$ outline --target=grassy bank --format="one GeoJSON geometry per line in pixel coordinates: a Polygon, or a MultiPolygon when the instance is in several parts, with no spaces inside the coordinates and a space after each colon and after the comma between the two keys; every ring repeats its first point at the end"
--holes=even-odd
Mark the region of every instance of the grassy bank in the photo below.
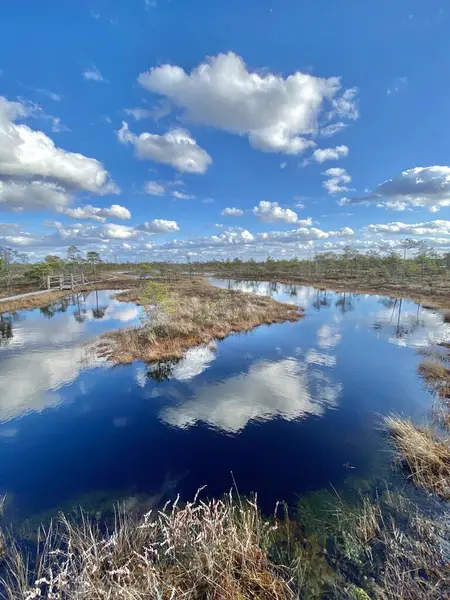
{"type": "Polygon", "coordinates": [[[187,349],[198,344],[206,344],[215,339],[222,339],[231,333],[248,331],[260,325],[290,321],[294,322],[303,317],[303,312],[294,305],[277,302],[268,297],[214,287],[206,279],[199,277],[179,277],[166,282],[162,281],[148,283],[146,289],[135,289],[116,295],[117,299],[144,305],[145,316],[141,327],[116,331],[104,335],[102,351],[112,360],[118,363],[128,363],[136,359],[150,362],[162,359],[181,358],[187,349]]]}
{"type": "MultiPolygon", "coordinates": [[[[46,293],[18,298],[11,300],[4,300],[0,301],[0,314],[15,312],[19,310],[29,310],[35,308],[43,307],[59,299],[70,295],[77,292],[54,290],[46,293]]],[[[121,276],[116,278],[100,282],[93,285],[84,286],[83,291],[89,291],[109,289],[122,289],[137,285],[137,281],[131,277],[121,276]]]]}
{"type": "Polygon", "coordinates": [[[440,437],[430,428],[419,428],[411,420],[393,416],[386,418],[387,428],[396,442],[398,450],[398,459],[407,469],[415,483],[419,486],[445,499],[450,501],[450,440],[446,437],[440,437]]]}
{"type": "Polygon", "coordinates": [[[271,519],[262,517],[255,498],[247,500],[230,495],[220,500],[194,501],[181,506],[177,500],[158,511],[150,511],[140,520],[134,520],[123,511],[118,511],[114,524],[108,529],[92,522],[83,512],[76,523],[63,516],[37,539],[37,556],[23,551],[11,535],[6,537],[6,552],[3,567],[3,597],[9,600],[33,600],[40,598],[67,600],[120,600],[165,600],[183,598],[187,600],[292,600],[296,599],[363,600],[438,600],[450,594],[450,569],[440,542],[448,535],[448,523],[437,518],[431,520],[403,498],[387,493],[381,498],[363,497],[357,505],[349,505],[334,494],[318,512],[303,502],[295,521],[279,508],[271,519]]]}
{"type": "Polygon", "coordinates": [[[435,396],[435,400],[431,415],[431,421],[429,425],[420,427],[414,424],[411,420],[397,416],[389,416],[385,421],[388,431],[395,441],[397,449],[397,460],[399,464],[405,467],[416,485],[447,500],[450,500],[450,438],[448,433],[450,429],[450,356],[448,344],[441,344],[434,348],[427,348],[420,353],[427,357],[418,365],[418,371],[426,386],[435,396]]]}
{"type": "Polygon", "coordinates": [[[302,275],[291,272],[272,270],[256,271],[251,274],[243,274],[238,270],[231,270],[226,273],[216,273],[216,277],[241,280],[264,281],[272,281],[285,284],[308,285],[323,289],[328,289],[342,293],[346,292],[382,295],[399,298],[409,298],[420,303],[425,303],[429,306],[440,308],[450,308],[450,279],[443,277],[431,279],[422,284],[417,280],[390,281],[384,277],[375,277],[371,278],[355,275],[351,276],[341,272],[332,277],[321,275],[302,275]]]}
{"type": "Polygon", "coordinates": [[[37,295],[27,296],[15,299],[2,301],[0,303],[0,314],[15,312],[19,310],[27,310],[45,306],[59,299],[68,295],[68,291],[54,291],[37,295]]]}

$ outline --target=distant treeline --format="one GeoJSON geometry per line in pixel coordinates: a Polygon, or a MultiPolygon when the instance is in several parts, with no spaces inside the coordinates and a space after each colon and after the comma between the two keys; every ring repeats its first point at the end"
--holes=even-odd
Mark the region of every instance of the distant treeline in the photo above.
{"type": "Polygon", "coordinates": [[[394,249],[387,245],[379,249],[362,252],[350,246],[346,246],[339,252],[325,251],[306,258],[279,259],[269,256],[264,260],[232,258],[204,261],[186,253],[181,262],[155,261],[150,260],[139,262],[115,262],[104,260],[97,251],[90,250],[84,253],[74,246],[69,247],[64,258],[49,254],[43,261],[30,263],[26,254],[19,253],[9,248],[0,247],[0,287],[9,288],[13,278],[20,278],[25,281],[37,283],[45,276],[66,271],[72,272],[83,271],[96,275],[97,270],[106,271],[131,271],[146,276],[169,276],[173,274],[209,273],[225,276],[259,279],[265,276],[283,278],[338,280],[382,280],[386,282],[405,283],[412,280],[419,284],[423,281],[429,282],[439,278],[447,278],[450,274],[450,252],[439,254],[436,250],[425,243],[410,239],[406,239],[401,242],[400,249],[394,249]]]}

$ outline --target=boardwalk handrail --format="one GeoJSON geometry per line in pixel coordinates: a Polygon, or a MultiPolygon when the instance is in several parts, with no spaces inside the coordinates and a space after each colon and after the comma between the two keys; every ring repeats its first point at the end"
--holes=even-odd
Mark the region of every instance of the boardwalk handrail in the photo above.
{"type": "Polygon", "coordinates": [[[83,274],[76,276],[73,274],[67,275],[62,274],[58,275],[47,275],[45,279],[45,283],[48,290],[74,290],[78,288],[81,288],[92,283],[87,280],[83,274]]]}

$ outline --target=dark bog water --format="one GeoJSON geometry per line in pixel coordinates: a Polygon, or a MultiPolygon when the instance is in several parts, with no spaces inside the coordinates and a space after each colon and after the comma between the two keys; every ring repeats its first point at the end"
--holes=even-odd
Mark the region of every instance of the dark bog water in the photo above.
{"type": "Polygon", "coordinates": [[[362,480],[382,479],[390,476],[389,460],[379,416],[395,410],[425,419],[431,400],[416,372],[420,348],[428,344],[450,339],[450,326],[443,323],[440,313],[422,308],[413,302],[382,297],[318,291],[311,287],[244,282],[220,281],[215,284],[260,293],[270,293],[275,298],[305,306],[307,317],[298,323],[263,326],[248,334],[234,335],[219,343],[190,350],[178,364],[163,363],[150,368],[142,363],[114,367],[87,351],[85,343],[105,331],[139,323],[139,310],[135,305],[116,302],[104,291],[56,303],[50,307],[2,317],[0,336],[0,492],[9,494],[8,514],[19,518],[79,503],[98,505],[106,499],[152,497],[158,501],[177,494],[190,499],[203,484],[211,496],[229,491],[234,479],[241,493],[257,491],[263,507],[269,511],[279,498],[294,503],[298,495],[332,485],[339,489],[362,480]]]}

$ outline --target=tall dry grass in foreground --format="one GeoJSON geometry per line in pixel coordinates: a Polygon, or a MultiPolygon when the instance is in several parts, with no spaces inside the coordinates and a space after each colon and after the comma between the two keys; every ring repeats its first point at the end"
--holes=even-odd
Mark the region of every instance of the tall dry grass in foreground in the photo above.
{"type": "Polygon", "coordinates": [[[187,349],[198,344],[206,344],[215,339],[222,339],[231,333],[251,330],[259,325],[298,320],[304,315],[297,306],[277,302],[269,297],[214,287],[205,279],[184,277],[166,283],[153,281],[146,290],[132,290],[116,295],[117,299],[144,305],[146,314],[141,327],[117,331],[105,335],[103,352],[114,361],[120,363],[128,363],[136,359],[151,361],[169,358],[181,358],[187,349]]]}
{"type": "Polygon", "coordinates": [[[235,502],[231,496],[223,500],[189,503],[180,509],[176,501],[159,512],[146,514],[141,524],[135,522],[122,513],[118,515],[114,529],[107,536],[84,516],[78,525],[71,524],[64,516],[57,527],[51,528],[42,542],[36,568],[32,570],[16,546],[11,553],[5,586],[9,600],[33,600],[38,598],[102,600],[135,599],[221,599],[257,598],[263,600],[282,600],[294,597],[283,573],[268,560],[267,553],[272,526],[262,519],[254,501],[235,502]]]}
{"type": "Polygon", "coordinates": [[[421,487],[435,493],[445,499],[450,500],[450,441],[446,438],[438,438],[433,431],[427,428],[418,428],[411,420],[392,415],[385,419],[386,427],[395,441],[398,449],[398,460],[407,467],[414,482],[421,487]]]}
{"type": "Polygon", "coordinates": [[[326,523],[318,524],[312,535],[294,531],[287,514],[283,520],[261,518],[256,499],[244,500],[230,495],[223,500],[195,501],[182,507],[175,502],[136,521],[121,511],[110,531],[102,530],[82,513],[78,523],[69,522],[65,517],[40,536],[36,560],[24,554],[16,543],[9,541],[2,597],[8,600],[164,600],[323,600],[439,600],[450,595],[450,568],[441,543],[449,531],[448,524],[430,521],[402,500],[390,495],[383,501],[364,499],[359,507],[351,507],[340,500],[319,517],[326,523]],[[328,531],[323,539],[319,534],[320,530],[328,531]]]}

